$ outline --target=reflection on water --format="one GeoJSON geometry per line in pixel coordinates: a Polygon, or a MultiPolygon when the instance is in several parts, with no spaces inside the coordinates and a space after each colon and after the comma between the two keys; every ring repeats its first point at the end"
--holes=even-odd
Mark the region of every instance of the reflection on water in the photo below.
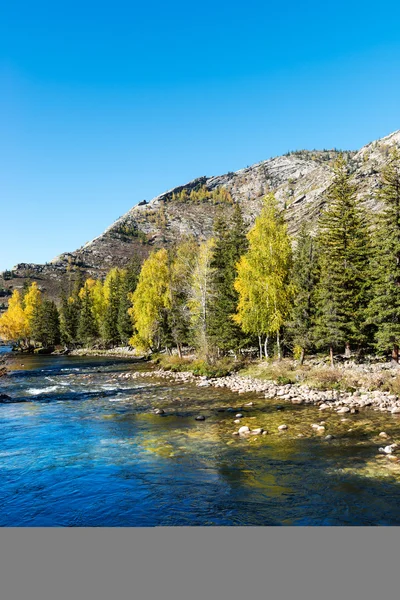
{"type": "Polygon", "coordinates": [[[378,432],[387,431],[390,441],[400,440],[400,420],[394,416],[370,411],[344,418],[335,414],[322,414],[313,407],[285,405],[281,411],[274,400],[265,400],[259,395],[237,395],[222,389],[205,388],[146,379],[120,380],[117,375],[129,369],[148,370],[148,365],[121,360],[89,359],[66,357],[13,357],[10,364],[11,375],[1,381],[1,391],[11,396],[11,402],[0,405],[0,526],[129,526],[184,525],[337,525],[400,524],[400,465],[377,453],[382,441],[378,432]],[[241,424],[268,430],[268,435],[241,438],[231,435],[240,426],[232,423],[239,408],[243,416],[241,424]],[[326,431],[319,433],[310,426],[324,418],[326,431]],[[328,432],[336,437],[330,443],[323,439],[328,432]],[[288,424],[288,431],[277,432],[281,423],[288,424]],[[164,416],[154,414],[153,408],[163,408],[164,416]],[[200,414],[207,418],[202,423],[194,419],[200,414]],[[251,399],[255,403],[252,407],[245,406],[251,399]]]}

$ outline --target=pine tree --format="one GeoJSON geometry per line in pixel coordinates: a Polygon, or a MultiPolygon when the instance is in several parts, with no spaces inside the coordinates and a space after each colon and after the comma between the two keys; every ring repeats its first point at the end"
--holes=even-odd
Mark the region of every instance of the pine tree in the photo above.
{"type": "Polygon", "coordinates": [[[237,202],[230,220],[226,220],[222,213],[217,217],[214,224],[214,242],[213,258],[211,263],[212,275],[211,281],[212,297],[209,309],[209,333],[212,344],[224,352],[231,350],[237,352],[247,339],[241,328],[233,319],[238,303],[238,293],[233,285],[237,274],[236,266],[240,258],[247,250],[246,230],[240,206],[237,202]]]}
{"type": "Polygon", "coordinates": [[[239,295],[237,312],[234,317],[235,321],[241,326],[244,332],[258,336],[259,343],[260,359],[263,355],[262,339],[264,338],[264,353],[268,357],[268,339],[271,334],[276,334],[278,358],[281,358],[281,346],[280,335],[281,329],[290,311],[293,294],[293,286],[288,279],[292,263],[292,252],[287,230],[273,194],[269,194],[264,200],[264,204],[260,216],[256,219],[255,224],[248,234],[249,246],[248,250],[241,258],[237,267],[238,274],[234,286],[239,295]]]}
{"type": "Polygon", "coordinates": [[[44,348],[51,348],[57,345],[60,341],[60,326],[58,309],[55,303],[47,299],[44,299],[36,310],[32,321],[31,330],[31,335],[35,342],[40,344],[44,348]]]}
{"type": "Polygon", "coordinates": [[[291,336],[293,345],[300,349],[300,363],[303,363],[305,353],[313,347],[314,343],[313,329],[315,324],[316,300],[315,296],[318,279],[318,259],[315,239],[308,233],[307,226],[303,225],[297,238],[297,243],[293,258],[292,281],[295,288],[295,293],[289,326],[289,335],[291,336]]]}
{"type": "Polygon", "coordinates": [[[81,302],[80,298],[71,296],[67,298],[64,293],[61,298],[60,315],[60,330],[61,342],[68,347],[73,346],[78,343],[77,335],[81,306],[81,302]]]}
{"type": "Polygon", "coordinates": [[[86,346],[92,345],[98,336],[98,330],[96,326],[96,321],[93,309],[93,299],[89,288],[86,284],[82,289],[82,293],[80,294],[81,304],[81,308],[79,316],[77,331],[77,338],[80,343],[86,346]]]}
{"type": "Polygon", "coordinates": [[[400,331],[400,153],[397,148],[391,151],[389,162],[382,171],[382,186],[378,193],[378,199],[383,203],[383,209],[377,217],[373,240],[373,251],[371,265],[372,289],[372,298],[368,310],[369,322],[376,327],[375,336],[376,347],[382,352],[392,351],[392,359],[397,363],[399,359],[400,331]]]}
{"type": "Polygon", "coordinates": [[[82,272],[78,268],[76,277],[73,283],[70,270],[69,272],[68,281],[69,295],[67,296],[63,293],[61,297],[60,316],[60,332],[61,342],[68,347],[74,346],[79,343],[78,336],[78,327],[80,319],[80,314],[82,306],[81,291],[83,289],[84,283],[82,272]],[[72,294],[70,291],[72,287],[72,294]]]}
{"type": "Polygon", "coordinates": [[[169,286],[168,284],[169,297],[168,308],[166,308],[167,322],[167,326],[171,341],[176,347],[180,358],[182,355],[182,346],[190,342],[190,312],[189,305],[191,280],[198,248],[193,238],[188,237],[172,248],[169,254],[169,286]]]}
{"type": "Polygon", "coordinates": [[[357,203],[355,186],[351,184],[349,175],[344,158],[340,156],[334,166],[335,178],[327,193],[328,207],[322,215],[319,222],[318,245],[320,256],[320,269],[321,275],[317,292],[317,315],[315,332],[316,342],[320,347],[330,347],[331,364],[333,364],[333,349],[344,345],[349,356],[351,344],[359,346],[366,343],[365,312],[368,300],[368,280],[369,236],[366,216],[362,208],[357,203]]]}
{"type": "Polygon", "coordinates": [[[114,345],[118,344],[120,337],[118,329],[118,319],[120,302],[121,282],[121,269],[115,268],[108,273],[104,283],[105,311],[104,316],[103,333],[105,342],[110,345],[114,345]]]}

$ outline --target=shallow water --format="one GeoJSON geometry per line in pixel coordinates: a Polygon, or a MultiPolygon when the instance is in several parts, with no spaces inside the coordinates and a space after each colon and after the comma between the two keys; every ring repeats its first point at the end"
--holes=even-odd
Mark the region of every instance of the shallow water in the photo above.
{"type": "Polygon", "coordinates": [[[377,454],[379,447],[400,439],[400,418],[370,411],[347,417],[323,413],[312,407],[284,405],[256,394],[239,395],[223,390],[142,378],[131,380],[117,379],[118,374],[130,370],[149,370],[148,365],[121,359],[14,356],[9,365],[12,374],[0,381],[0,392],[9,394],[14,402],[0,405],[0,526],[143,526],[166,525],[400,525],[400,466],[377,454]],[[240,438],[231,435],[240,425],[232,423],[238,410],[244,414],[240,424],[268,429],[269,435],[240,438]],[[326,420],[326,432],[318,435],[310,426],[322,420],[326,420]],[[392,436],[387,443],[377,436],[382,429],[392,436]],[[166,416],[156,416],[153,408],[164,408],[166,416]],[[281,434],[276,428],[284,422],[289,429],[281,434]],[[336,438],[328,443],[322,437],[331,432],[336,438]],[[201,414],[207,419],[198,423],[194,417],[201,414]]]}

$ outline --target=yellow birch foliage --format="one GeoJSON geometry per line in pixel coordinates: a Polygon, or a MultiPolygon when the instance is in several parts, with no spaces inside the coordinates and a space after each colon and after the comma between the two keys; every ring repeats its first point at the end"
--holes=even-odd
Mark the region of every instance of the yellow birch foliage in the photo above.
{"type": "Polygon", "coordinates": [[[140,274],[138,284],[135,291],[131,296],[132,306],[128,311],[132,319],[134,327],[137,333],[131,338],[129,343],[136,348],[142,350],[147,350],[154,347],[158,347],[161,341],[161,325],[164,308],[168,308],[170,302],[169,283],[169,274],[168,253],[164,248],[160,250],[152,253],[143,264],[140,274]]]}
{"type": "Polygon", "coordinates": [[[26,340],[29,336],[29,326],[27,318],[22,305],[22,300],[20,292],[17,290],[14,291],[8,305],[8,309],[0,316],[0,337],[5,341],[14,342],[18,342],[22,340],[26,340]]]}
{"type": "Polygon", "coordinates": [[[264,205],[260,216],[256,219],[255,224],[248,234],[249,246],[248,252],[241,258],[237,266],[238,274],[234,284],[239,296],[237,312],[233,317],[246,333],[255,334],[259,336],[279,332],[290,310],[294,291],[289,279],[292,257],[292,253],[290,241],[285,224],[280,216],[275,198],[272,193],[264,199],[264,205]]]}

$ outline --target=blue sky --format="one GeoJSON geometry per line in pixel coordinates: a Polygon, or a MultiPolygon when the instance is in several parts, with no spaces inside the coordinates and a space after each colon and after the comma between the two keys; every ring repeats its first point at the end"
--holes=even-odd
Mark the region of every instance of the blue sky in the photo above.
{"type": "Polygon", "coordinates": [[[117,0],[111,3],[71,0],[67,3],[16,0],[1,9],[0,25],[0,270],[22,262],[46,262],[61,252],[75,249],[99,233],[136,203],[196,177],[232,171],[293,149],[334,147],[354,149],[400,128],[400,4],[391,1],[379,4],[355,1],[269,3],[265,1],[229,2],[124,2],[117,0]]]}

